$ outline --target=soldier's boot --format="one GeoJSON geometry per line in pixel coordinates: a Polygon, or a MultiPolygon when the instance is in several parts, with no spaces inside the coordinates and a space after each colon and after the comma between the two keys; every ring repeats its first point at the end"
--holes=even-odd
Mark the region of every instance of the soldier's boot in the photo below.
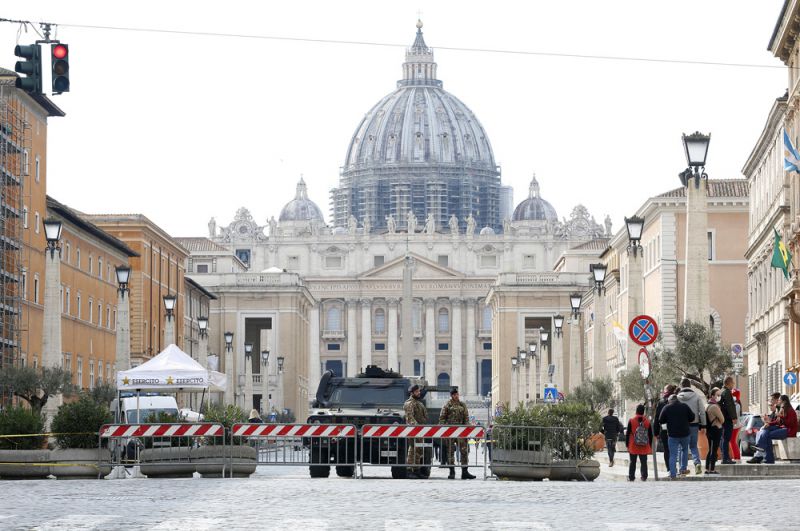
{"type": "Polygon", "coordinates": [[[449,468],[449,472],[448,479],[455,479],[455,468],[454,466],[450,466],[449,468]]]}
{"type": "Polygon", "coordinates": [[[477,477],[469,473],[468,468],[469,467],[464,466],[463,468],[462,466],[462,472],[461,479],[474,479],[477,477]]]}

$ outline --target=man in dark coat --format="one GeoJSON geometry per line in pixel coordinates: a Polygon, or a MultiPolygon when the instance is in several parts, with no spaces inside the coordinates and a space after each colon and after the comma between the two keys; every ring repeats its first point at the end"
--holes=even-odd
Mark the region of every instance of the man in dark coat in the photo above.
{"type": "Polygon", "coordinates": [[[725,420],[722,427],[722,464],[732,464],[736,463],[730,457],[730,444],[733,432],[733,427],[736,423],[738,419],[736,409],[736,405],[732,394],[732,390],[734,386],[734,379],[731,375],[724,379],[724,385],[719,406],[720,406],[725,420]]]}
{"type": "Polygon", "coordinates": [[[678,400],[677,395],[670,395],[667,406],[662,409],[659,419],[659,423],[667,425],[669,453],[670,452],[669,472],[671,479],[676,479],[678,471],[676,463],[680,458],[680,469],[681,473],[687,473],[690,432],[690,424],[694,419],[694,414],[689,406],[678,400]]]}
{"type": "Polygon", "coordinates": [[[609,467],[614,466],[614,457],[616,449],[616,443],[620,434],[624,431],[624,428],[617,416],[614,415],[614,410],[609,408],[607,416],[603,417],[600,432],[605,435],[607,451],[609,459],[609,467]]]}

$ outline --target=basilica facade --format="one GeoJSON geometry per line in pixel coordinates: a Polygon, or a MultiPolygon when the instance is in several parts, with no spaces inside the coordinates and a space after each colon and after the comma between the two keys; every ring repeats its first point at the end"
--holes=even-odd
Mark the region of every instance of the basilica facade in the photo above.
{"type": "MultiPolygon", "coordinates": [[[[491,394],[495,401],[510,401],[510,357],[539,338],[539,329],[553,331],[553,315],[570,313],[569,293],[589,286],[588,266],[607,242],[611,229],[609,220],[602,226],[580,205],[561,218],[541,194],[539,181],[533,177],[526,197],[507,219],[501,219],[501,186],[487,134],[466,106],[440,88],[432,51],[425,45],[419,23],[414,44],[407,52],[398,91],[380,101],[358,127],[347,149],[340,185],[334,192],[330,223],[308,195],[306,182],[301,178],[294,196],[277,215],[259,223],[244,206],[225,225],[210,220],[207,236],[177,239],[190,253],[186,275],[217,296],[210,309],[210,349],[222,359],[220,370],[229,375],[235,400],[245,407],[284,407],[303,417],[323,371],[352,376],[370,364],[424,377],[431,384],[458,386],[469,400],[491,394]],[[226,354],[223,332],[234,333],[233,349],[226,354]],[[243,350],[245,341],[254,345],[249,368],[243,350]],[[270,351],[270,365],[262,363],[261,351],[270,351]],[[276,356],[283,358],[282,371],[277,371],[276,356]]],[[[570,331],[566,328],[538,360],[551,373],[535,373],[540,382],[552,379],[568,389],[581,375],[581,344],[568,345],[570,331]]],[[[541,391],[532,382],[529,399],[541,391]]],[[[536,382],[533,367],[526,377],[536,382]]]]}

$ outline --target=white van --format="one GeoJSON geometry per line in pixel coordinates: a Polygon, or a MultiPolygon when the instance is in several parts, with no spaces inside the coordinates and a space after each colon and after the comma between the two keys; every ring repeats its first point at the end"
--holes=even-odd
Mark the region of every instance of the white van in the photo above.
{"type": "MultiPolygon", "coordinates": [[[[155,422],[160,413],[166,413],[179,418],[179,412],[177,403],[174,397],[170,396],[140,396],[138,399],[138,416],[137,413],[137,396],[119,398],[119,408],[113,407],[115,413],[119,410],[121,413],[119,417],[120,423],[133,424],[155,422]]],[[[118,405],[116,400],[113,405],[118,405]]]]}

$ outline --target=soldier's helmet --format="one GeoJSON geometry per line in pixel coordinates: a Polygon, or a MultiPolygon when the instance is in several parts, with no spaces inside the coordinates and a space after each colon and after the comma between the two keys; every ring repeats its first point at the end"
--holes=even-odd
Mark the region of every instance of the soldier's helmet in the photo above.
{"type": "Polygon", "coordinates": [[[413,393],[415,391],[420,389],[419,385],[415,384],[411,386],[408,389],[409,394],[413,393]]]}
{"type": "Polygon", "coordinates": [[[459,390],[457,386],[453,386],[455,387],[451,387],[450,392],[450,394],[451,396],[459,392],[459,390]]]}

